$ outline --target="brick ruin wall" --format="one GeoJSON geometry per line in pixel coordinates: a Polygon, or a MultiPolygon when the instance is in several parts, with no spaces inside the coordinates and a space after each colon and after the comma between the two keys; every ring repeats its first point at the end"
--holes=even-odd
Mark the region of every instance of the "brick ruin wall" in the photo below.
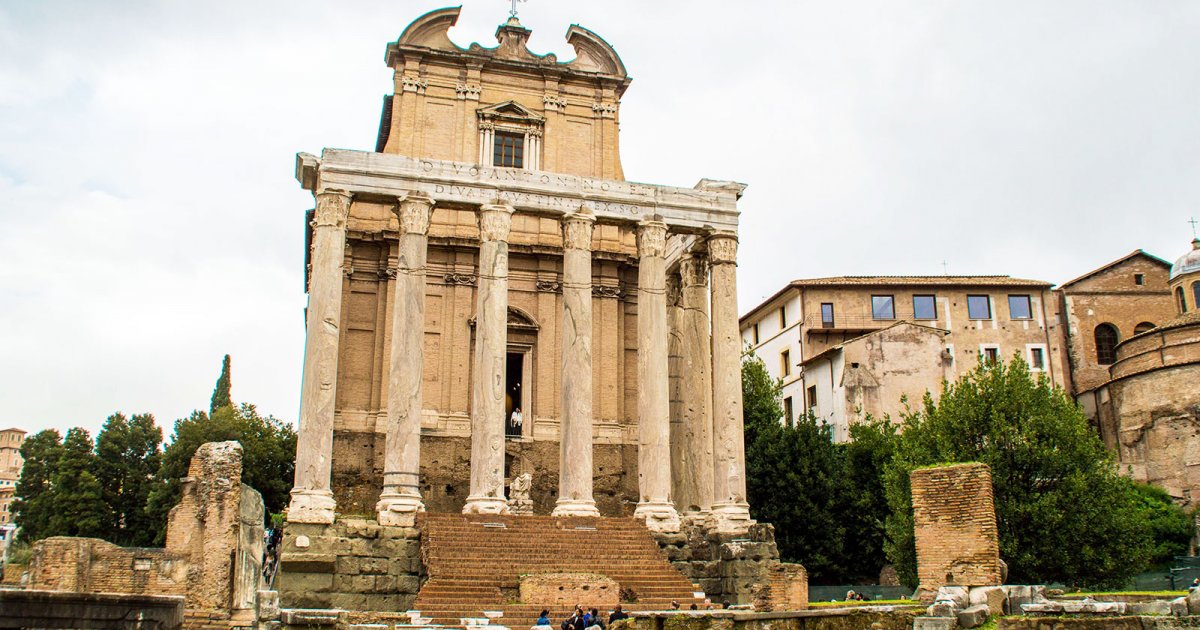
{"type": "Polygon", "coordinates": [[[999,585],[1002,580],[997,526],[990,469],[986,464],[970,463],[915,470],[910,474],[917,555],[919,584],[922,591],[933,592],[944,585],[973,586],[999,585]]]}
{"type": "Polygon", "coordinates": [[[157,595],[185,595],[187,588],[188,561],[184,556],[153,548],[123,548],[99,539],[67,537],[50,537],[38,542],[29,567],[29,589],[79,592],[157,595]]]}

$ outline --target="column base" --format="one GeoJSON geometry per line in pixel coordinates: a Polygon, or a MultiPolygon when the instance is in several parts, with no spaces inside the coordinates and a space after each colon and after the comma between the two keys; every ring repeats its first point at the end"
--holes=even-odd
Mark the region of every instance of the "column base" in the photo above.
{"type": "Polygon", "coordinates": [[[648,529],[658,532],[678,532],[680,528],[680,518],[673,504],[669,502],[661,502],[646,501],[639,502],[634,512],[634,518],[644,520],[648,529]]]}
{"type": "Polygon", "coordinates": [[[510,510],[506,500],[502,498],[490,497],[468,497],[462,511],[463,514],[508,514],[510,510]]]}
{"type": "Polygon", "coordinates": [[[288,523],[331,524],[335,521],[336,503],[330,490],[317,490],[294,488],[291,492],[287,516],[288,523]]]}
{"type": "Polygon", "coordinates": [[[426,510],[421,497],[395,493],[396,494],[383,493],[376,507],[379,525],[410,527],[414,526],[417,514],[426,510]]]}
{"type": "Polygon", "coordinates": [[[552,512],[552,516],[559,517],[599,517],[600,513],[593,500],[585,500],[561,498],[556,501],[556,506],[552,512]]]}
{"type": "Polygon", "coordinates": [[[712,508],[712,515],[717,531],[722,533],[737,534],[745,533],[750,527],[756,523],[750,516],[748,503],[743,502],[734,503],[714,504],[712,508]]]}

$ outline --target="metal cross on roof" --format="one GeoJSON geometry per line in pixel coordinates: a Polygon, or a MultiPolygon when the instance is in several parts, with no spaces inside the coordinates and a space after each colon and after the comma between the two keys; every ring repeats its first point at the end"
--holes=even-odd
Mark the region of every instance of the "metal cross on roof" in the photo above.
{"type": "Polygon", "coordinates": [[[519,2],[524,2],[528,0],[510,0],[511,4],[510,17],[517,18],[517,6],[519,2]]]}
{"type": "Polygon", "coordinates": [[[1193,216],[1188,222],[1192,225],[1193,235],[1194,239],[1197,238],[1197,219],[1193,216]]]}

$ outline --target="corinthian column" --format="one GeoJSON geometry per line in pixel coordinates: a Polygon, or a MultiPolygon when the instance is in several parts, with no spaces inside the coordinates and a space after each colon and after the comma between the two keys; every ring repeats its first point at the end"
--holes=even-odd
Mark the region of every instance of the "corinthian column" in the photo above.
{"type": "Polygon", "coordinates": [[[346,225],[352,196],[345,191],[329,190],[317,194],[314,216],[306,329],[306,340],[294,482],[288,512],[289,522],[330,524],[334,521],[336,504],[330,488],[333,433],[336,391],[346,225]]]}
{"type": "Polygon", "coordinates": [[[676,501],[685,511],[709,512],[712,504],[714,476],[712,425],[711,347],[709,314],[708,261],[704,253],[692,253],[681,260],[681,353],[680,370],[682,374],[680,413],[683,427],[682,462],[683,481],[679,486],[683,495],[676,501]]]}
{"type": "Polygon", "coordinates": [[[504,441],[504,387],[506,378],[508,239],[514,209],[508,205],[490,204],[481,206],[479,217],[480,227],[480,243],[478,265],[478,285],[476,293],[476,320],[471,421],[471,459],[470,492],[463,509],[463,513],[508,513],[503,486],[505,458],[504,441]]]}
{"type": "Polygon", "coordinates": [[[741,340],[739,332],[736,292],[736,268],[737,236],[729,232],[714,232],[707,238],[712,268],[712,362],[714,481],[714,490],[712,510],[719,530],[733,532],[744,531],[751,523],[746,494],[742,392],[741,387],[741,340]]]}
{"type": "Polygon", "coordinates": [[[400,231],[391,334],[386,437],[382,493],[376,508],[380,525],[413,526],[417,512],[425,510],[419,488],[420,452],[420,434],[422,410],[423,348],[427,243],[427,234],[434,201],[423,193],[411,193],[400,200],[395,209],[399,222],[400,231]]]}
{"type": "Polygon", "coordinates": [[[591,247],[594,218],[585,207],[577,212],[565,217],[563,223],[564,249],[562,294],[563,298],[561,351],[561,377],[562,417],[560,443],[559,494],[553,516],[600,516],[593,497],[593,438],[592,323],[592,274],[591,247]]]}
{"type": "Polygon", "coordinates": [[[637,237],[639,258],[638,295],[638,391],[639,439],[638,464],[640,499],[634,513],[635,517],[645,519],[647,527],[661,531],[677,531],[680,523],[677,511],[671,501],[670,425],[668,381],[668,336],[664,256],[667,227],[662,221],[648,220],[640,223],[637,237]]]}

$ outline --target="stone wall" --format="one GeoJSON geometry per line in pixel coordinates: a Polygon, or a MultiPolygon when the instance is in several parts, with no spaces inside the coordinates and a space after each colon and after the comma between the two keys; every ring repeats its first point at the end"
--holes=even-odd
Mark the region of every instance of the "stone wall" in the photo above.
{"type": "Polygon", "coordinates": [[[282,607],[288,608],[334,608],[348,610],[403,611],[411,608],[421,584],[421,566],[419,532],[416,528],[380,526],[373,520],[340,517],[334,525],[287,523],[282,544],[278,585],[282,607]]]}
{"type": "Polygon", "coordinates": [[[1002,574],[990,468],[983,463],[967,463],[914,470],[910,475],[920,589],[931,593],[946,585],[967,586],[999,585],[1002,581],[1002,574]]]}
{"type": "Polygon", "coordinates": [[[620,603],[620,588],[617,582],[603,575],[584,573],[547,573],[522,576],[519,585],[520,601],[528,603],[533,602],[553,608],[569,607],[581,602],[606,610],[613,608],[620,603]]]}
{"type": "Polygon", "coordinates": [[[756,585],[768,583],[771,570],[779,566],[779,552],[774,540],[774,529],[772,525],[763,523],[754,524],[745,534],[720,533],[703,521],[684,519],[679,533],[653,532],[661,548],[675,567],[693,582],[697,584],[714,603],[750,604],[756,596],[756,585]]]}
{"type": "Polygon", "coordinates": [[[187,589],[188,562],[186,557],[160,549],[144,548],[123,548],[99,539],[67,537],[52,537],[36,542],[29,567],[29,589],[37,590],[165,595],[184,595],[187,589]]]}

